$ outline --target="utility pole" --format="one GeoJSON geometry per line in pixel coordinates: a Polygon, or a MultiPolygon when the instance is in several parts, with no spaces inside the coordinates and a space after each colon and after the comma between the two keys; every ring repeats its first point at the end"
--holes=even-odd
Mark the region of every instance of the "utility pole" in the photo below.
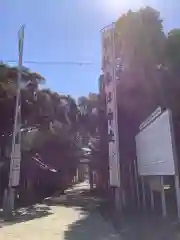
{"type": "Polygon", "coordinates": [[[20,174],[21,150],[21,89],[22,67],[23,50],[24,36],[24,30],[25,26],[23,24],[20,29],[18,33],[18,75],[17,84],[16,103],[15,107],[14,126],[12,140],[12,149],[10,163],[9,181],[8,188],[5,192],[4,197],[4,204],[3,209],[6,220],[10,220],[13,215],[12,216],[12,212],[14,208],[14,204],[16,193],[15,195],[16,188],[19,186],[20,174]]]}

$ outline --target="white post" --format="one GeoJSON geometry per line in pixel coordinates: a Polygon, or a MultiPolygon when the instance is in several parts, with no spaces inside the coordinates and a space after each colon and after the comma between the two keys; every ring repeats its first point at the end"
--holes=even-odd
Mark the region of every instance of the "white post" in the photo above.
{"type": "Polygon", "coordinates": [[[166,201],[165,196],[164,185],[163,176],[160,177],[161,183],[161,197],[162,209],[162,213],[163,217],[166,217],[167,216],[166,201]]]}
{"type": "Polygon", "coordinates": [[[134,163],[135,175],[136,189],[137,199],[138,208],[140,206],[140,202],[139,189],[138,175],[137,167],[136,162],[134,159],[134,163]]]}
{"type": "Polygon", "coordinates": [[[117,210],[121,210],[122,205],[121,207],[120,193],[120,190],[117,186],[114,190],[115,191],[114,195],[115,193],[115,200],[116,208],[117,210]]]}
{"type": "Polygon", "coordinates": [[[143,201],[143,208],[146,209],[146,199],[145,186],[144,177],[143,176],[141,177],[142,183],[142,187],[143,201]]]}
{"type": "Polygon", "coordinates": [[[134,188],[133,181],[133,173],[132,168],[132,164],[130,161],[129,166],[129,176],[130,180],[129,178],[130,182],[130,188],[132,196],[133,203],[135,200],[134,188]]]}
{"type": "Polygon", "coordinates": [[[175,183],[176,197],[177,206],[178,216],[179,221],[180,219],[180,194],[179,181],[179,177],[175,175],[174,177],[175,183]]]}
{"type": "Polygon", "coordinates": [[[151,188],[150,186],[150,193],[151,205],[151,209],[154,210],[154,193],[152,189],[151,188]]]}

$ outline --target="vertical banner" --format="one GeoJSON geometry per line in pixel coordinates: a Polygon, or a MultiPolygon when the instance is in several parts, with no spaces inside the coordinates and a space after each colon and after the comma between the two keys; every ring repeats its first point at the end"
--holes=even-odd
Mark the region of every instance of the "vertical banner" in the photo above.
{"type": "Polygon", "coordinates": [[[101,33],[102,35],[102,68],[105,78],[104,77],[105,82],[106,104],[108,117],[110,117],[108,121],[109,146],[109,167],[110,181],[110,185],[116,187],[120,187],[120,170],[119,147],[119,143],[118,122],[117,109],[116,86],[116,65],[115,42],[115,28],[114,24],[111,25],[103,29],[101,33]]]}
{"type": "Polygon", "coordinates": [[[23,53],[24,33],[24,24],[20,29],[18,33],[18,70],[17,89],[16,101],[15,112],[14,123],[13,136],[12,143],[11,162],[10,167],[9,186],[11,187],[15,187],[19,185],[20,173],[21,152],[21,96],[20,89],[22,74],[22,63],[23,53]]]}

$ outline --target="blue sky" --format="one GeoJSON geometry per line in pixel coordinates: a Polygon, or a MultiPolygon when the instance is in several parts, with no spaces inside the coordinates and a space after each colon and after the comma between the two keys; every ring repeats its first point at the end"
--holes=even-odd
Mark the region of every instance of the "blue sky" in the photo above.
{"type": "Polygon", "coordinates": [[[25,33],[24,60],[45,61],[75,61],[90,62],[93,64],[84,66],[62,65],[38,65],[30,64],[26,66],[42,74],[47,79],[45,87],[51,88],[55,92],[70,94],[76,98],[82,95],[86,95],[90,92],[98,92],[98,79],[100,72],[101,47],[100,42],[100,29],[106,25],[114,21],[124,12],[130,8],[134,9],[147,4],[156,8],[161,11],[162,17],[164,21],[165,30],[175,27],[180,27],[180,5],[177,0],[110,0],[31,0],[0,0],[0,27],[1,31],[0,44],[0,60],[6,60],[17,59],[17,31],[22,24],[26,25],[25,33]]]}

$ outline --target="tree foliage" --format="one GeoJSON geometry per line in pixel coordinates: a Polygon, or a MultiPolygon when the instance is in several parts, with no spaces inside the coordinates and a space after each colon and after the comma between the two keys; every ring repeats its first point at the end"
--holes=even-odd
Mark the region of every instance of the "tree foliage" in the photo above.
{"type": "Polygon", "coordinates": [[[168,67],[175,78],[179,78],[180,76],[180,67],[179,69],[180,63],[180,29],[173,29],[169,31],[167,37],[166,54],[166,59],[168,67]]]}
{"type": "Polygon", "coordinates": [[[91,137],[95,137],[97,136],[98,118],[98,112],[99,98],[98,94],[92,93],[90,93],[88,97],[83,96],[78,99],[78,105],[80,113],[79,118],[79,125],[78,132],[79,130],[81,137],[85,140],[86,146],[90,140],[91,137]]]}
{"type": "Polygon", "coordinates": [[[119,86],[118,92],[119,102],[122,108],[125,108],[127,113],[139,119],[138,122],[141,121],[149,115],[157,105],[164,105],[162,94],[162,75],[158,68],[161,64],[164,65],[166,57],[167,42],[167,38],[163,30],[162,20],[158,11],[150,7],[146,7],[134,12],[130,11],[120,17],[116,23],[116,29],[120,36],[122,44],[121,43],[122,48],[117,50],[125,65],[124,70],[121,76],[122,82],[119,86]]]}
{"type": "MultiPolygon", "coordinates": [[[[76,143],[75,139],[78,117],[78,109],[74,100],[71,96],[60,95],[48,89],[39,89],[40,84],[46,80],[38,73],[31,72],[28,68],[23,67],[22,77],[21,100],[21,107],[22,117],[21,121],[22,135],[22,150],[34,154],[38,152],[45,156],[50,156],[45,160],[50,163],[53,161],[52,158],[56,152],[56,160],[59,156],[59,163],[56,163],[58,169],[58,165],[67,168],[71,168],[70,165],[75,166],[76,158],[76,143]]],[[[15,67],[11,67],[2,63],[0,66],[0,111],[1,115],[0,124],[0,137],[1,143],[7,139],[5,146],[11,143],[12,137],[15,107],[17,85],[18,69],[15,67]]],[[[2,149],[2,143],[0,148],[2,149]]]]}

